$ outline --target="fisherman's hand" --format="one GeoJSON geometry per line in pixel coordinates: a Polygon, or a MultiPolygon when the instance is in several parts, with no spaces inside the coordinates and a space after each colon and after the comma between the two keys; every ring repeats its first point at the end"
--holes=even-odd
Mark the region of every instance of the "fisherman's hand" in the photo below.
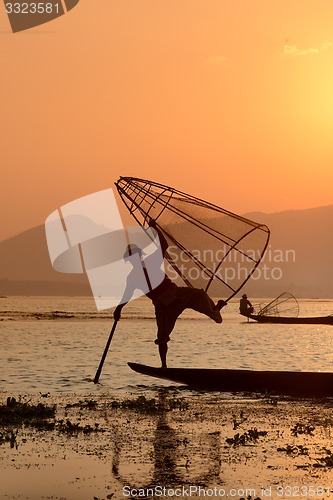
{"type": "Polygon", "coordinates": [[[118,305],[115,310],[113,315],[114,319],[114,320],[118,321],[121,317],[122,305],[118,305]]]}
{"type": "Polygon", "coordinates": [[[154,219],[150,217],[148,222],[149,226],[150,227],[155,228],[157,227],[155,219],[154,219]]]}

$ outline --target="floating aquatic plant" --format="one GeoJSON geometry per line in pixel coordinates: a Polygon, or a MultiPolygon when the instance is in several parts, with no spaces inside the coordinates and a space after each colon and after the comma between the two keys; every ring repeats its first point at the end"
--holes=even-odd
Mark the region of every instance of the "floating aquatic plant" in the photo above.
{"type": "Polygon", "coordinates": [[[18,447],[16,440],[18,432],[18,429],[5,429],[2,431],[0,431],[0,445],[9,442],[11,448],[18,447]]]}
{"type": "Polygon", "coordinates": [[[41,403],[36,404],[31,404],[30,401],[26,402],[17,401],[15,397],[8,397],[5,405],[0,405],[0,425],[20,425],[24,424],[27,425],[31,424],[36,420],[55,418],[56,405],[48,406],[41,403]]]}
{"type": "Polygon", "coordinates": [[[71,408],[90,409],[88,410],[96,409],[98,405],[98,403],[94,400],[86,400],[82,401],[78,401],[80,402],[70,404],[70,403],[66,405],[66,409],[71,408]]]}
{"type": "Polygon", "coordinates": [[[247,420],[247,417],[244,416],[244,412],[242,410],[240,413],[240,420],[237,420],[237,419],[236,415],[233,415],[233,430],[235,430],[243,423],[247,420]]]}
{"type": "Polygon", "coordinates": [[[277,451],[280,452],[285,452],[289,455],[308,455],[308,448],[303,446],[304,445],[286,445],[286,447],[281,447],[277,448],[277,451]]]}
{"type": "Polygon", "coordinates": [[[242,445],[246,445],[249,443],[256,443],[259,438],[259,437],[267,435],[267,431],[259,431],[255,428],[253,428],[241,435],[239,433],[235,434],[233,438],[227,438],[226,441],[229,445],[237,446],[242,445]]]}
{"type": "MultiPolygon", "coordinates": [[[[114,495],[114,493],[111,493],[107,495],[106,498],[107,500],[111,500],[114,495]]],[[[93,500],[103,500],[105,499],[101,498],[95,496],[94,495],[93,500]]]]}
{"type": "Polygon", "coordinates": [[[127,399],[122,401],[111,401],[108,405],[113,408],[129,409],[144,413],[151,413],[149,414],[157,413],[161,411],[170,411],[175,409],[179,409],[181,411],[188,409],[189,404],[180,398],[176,398],[168,400],[162,405],[154,398],[148,399],[143,395],[134,400],[127,399]]]}
{"type": "Polygon", "coordinates": [[[325,453],[326,451],[326,456],[322,458],[318,459],[321,463],[314,464],[314,467],[333,467],[333,452],[329,449],[324,448],[325,453]]]}
{"type": "Polygon", "coordinates": [[[94,426],[87,424],[83,426],[78,423],[73,423],[69,420],[67,418],[66,422],[63,422],[63,420],[59,421],[57,428],[58,431],[64,433],[73,434],[77,434],[82,432],[84,434],[89,434],[95,432],[104,432],[104,430],[100,428],[98,423],[95,423],[94,426]]]}
{"type": "Polygon", "coordinates": [[[297,437],[300,434],[304,434],[313,436],[313,431],[314,433],[315,428],[312,424],[308,424],[296,423],[294,427],[292,428],[291,429],[291,433],[295,436],[297,437]]]}

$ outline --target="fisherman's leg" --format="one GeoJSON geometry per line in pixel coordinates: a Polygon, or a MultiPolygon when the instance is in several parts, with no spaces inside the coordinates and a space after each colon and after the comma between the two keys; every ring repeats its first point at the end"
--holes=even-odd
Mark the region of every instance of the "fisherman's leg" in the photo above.
{"type": "Polygon", "coordinates": [[[216,305],[213,301],[209,296],[203,289],[187,288],[184,287],[185,292],[188,296],[188,300],[187,307],[206,315],[217,323],[221,323],[222,319],[220,311],[225,304],[224,300],[219,300],[216,305]]]}
{"type": "Polygon", "coordinates": [[[162,368],[167,368],[166,358],[168,350],[168,344],[166,343],[160,343],[158,347],[159,349],[159,353],[161,361],[162,368]]]}
{"type": "Polygon", "coordinates": [[[155,341],[159,348],[159,353],[161,361],[162,368],[167,368],[166,358],[168,350],[168,343],[170,339],[170,335],[175,325],[177,319],[179,315],[177,310],[173,308],[160,305],[155,305],[155,311],[157,327],[158,327],[157,334],[157,338],[155,341]]]}

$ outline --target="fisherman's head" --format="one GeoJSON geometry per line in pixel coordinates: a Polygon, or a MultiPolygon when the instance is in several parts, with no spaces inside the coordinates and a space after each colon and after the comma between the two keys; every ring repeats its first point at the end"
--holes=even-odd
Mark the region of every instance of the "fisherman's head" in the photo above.
{"type": "Polygon", "coordinates": [[[123,256],[123,257],[126,262],[129,258],[130,257],[134,255],[138,255],[140,259],[143,257],[144,253],[140,247],[139,248],[136,244],[130,243],[132,244],[127,245],[126,250],[123,256]]]}
{"type": "Polygon", "coordinates": [[[243,294],[242,297],[243,299],[247,299],[247,295],[245,294],[243,294]]]}

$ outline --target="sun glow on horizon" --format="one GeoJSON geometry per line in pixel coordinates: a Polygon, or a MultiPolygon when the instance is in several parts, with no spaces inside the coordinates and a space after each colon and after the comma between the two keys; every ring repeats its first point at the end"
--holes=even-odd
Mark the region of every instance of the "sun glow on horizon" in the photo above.
{"type": "Polygon", "coordinates": [[[259,0],[255,5],[238,0],[191,0],[163,2],[159,0],[124,1],[116,3],[100,0],[95,8],[83,1],[71,14],[53,22],[53,33],[41,31],[17,35],[5,34],[5,18],[0,17],[1,27],[4,31],[1,88],[3,97],[1,135],[3,139],[1,157],[7,180],[2,186],[1,207],[6,216],[2,229],[4,235],[13,234],[22,229],[38,225],[45,215],[68,201],[109,187],[121,175],[135,176],[163,183],[230,208],[238,214],[253,211],[271,212],[328,205],[332,203],[331,186],[333,182],[333,37],[332,33],[333,3],[327,1],[320,3],[281,0],[275,3],[259,0]]]}

